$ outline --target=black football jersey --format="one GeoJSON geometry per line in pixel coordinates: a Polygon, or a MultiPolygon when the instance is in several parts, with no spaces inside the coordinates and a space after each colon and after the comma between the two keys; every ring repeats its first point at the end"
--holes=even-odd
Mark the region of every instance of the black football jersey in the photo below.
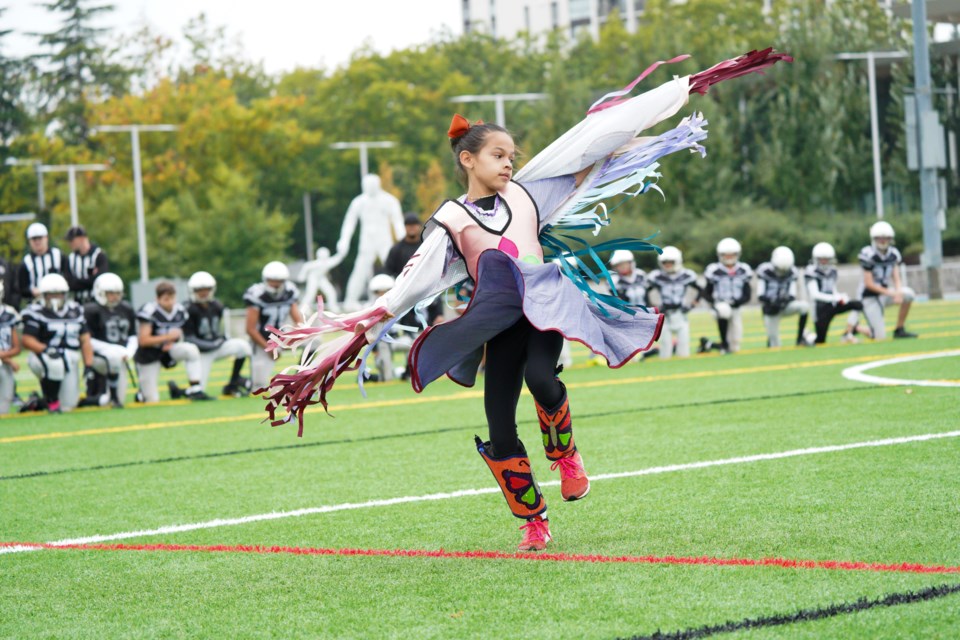
{"type": "Polygon", "coordinates": [[[682,308],[686,301],[688,287],[696,287],[697,276],[692,270],[684,268],[672,273],[661,269],[654,270],[648,276],[647,281],[649,290],[656,290],[660,292],[662,306],[661,311],[670,311],[682,308]]]}
{"type": "Polygon", "coordinates": [[[23,312],[24,335],[30,335],[51,348],[66,350],[78,350],[80,346],[80,335],[89,333],[82,307],[74,301],[67,301],[62,311],[56,312],[47,308],[40,303],[33,303],[23,312]]]}
{"type": "Polygon", "coordinates": [[[711,300],[725,302],[733,304],[741,304],[749,300],[751,279],[753,272],[749,265],[738,261],[733,267],[728,267],[718,262],[708,265],[704,273],[711,300]]]}
{"type": "MultiPolygon", "coordinates": [[[[176,303],[171,311],[167,312],[155,302],[149,302],[143,306],[137,314],[137,320],[142,324],[148,324],[151,328],[151,335],[157,336],[166,334],[175,329],[181,329],[187,321],[188,315],[183,305],[176,303]]],[[[135,356],[135,361],[142,364],[147,364],[159,361],[163,354],[161,347],[146,347],[140,345],[135,356]]]]}
{"type": "Polygon", "coordinates": [[[20,315],[14,308],[8,305],[2,305],[0,308],[0,351],[9,351],[13,346],[12,341],[13,331],[17,329],[22,322],[20,315]]]}
{"type": "Polygon", "coordinates": [[[220,347],[226,340],[222,326],[222,320],[224,308],[223,304],[217,300],[212,300],[205,304],[192,302],[187,305],[188,320],[183,328],[185,339],[195,344],[201,352],[213,351],[220,347]]]}
{"type": "Polygon", "coordinates": [[[112,309],[96,302],[87,303],[84,307],[84,313],[92,338],[107,343],[125,346],[135,330],[136,322],[136,315],[131,305],[125,301],[121,301],[112,309]]]}
{"type": "MultiPolygon", "coordinates": [[[[858,257],[859,262],[863,270],[871,272],[875,283],[883,287],[889,287],[892,283],[892,272],[901,263],[902,259],[900,252],[893,246],[889,247],[885,255],[881,255],[871,244],[861,250],[858,257]]],[[[858,291],[864,297],[876,297],[877,293],[867,290],[862,280],[858,291]]]]}
{"type": "Polygon", "coordinates": [[[797,296],[796,284],[799,276],[799,270],[795,267],[791,267],[787,273],[781,273],[769,262],[763,262],[756,270],[757,276],[764,286],[764,292],[758,297],[764,301],[793,301],[797,296]]]}
{"type": "Polygon", "coordinates": [[[289,282],[285,283],[283,289],[278,295],[274,295],[268,291],[266,286],[261,282],[253,285],[248,288],[243,297],[245,304],[249,307],[255,307],[260,310],[257,329],[264,338],[269,338],[270,334],[266,329],[267,325],[279,328],[289,316],[291,307],[298,299],[299,293],[296,287],[289,282]]]}
{"type": "Polygon", "coordinates": [[[634,272],[628,276],[623,276],[616,272],[611,272],[611,277],[615,287],[616,295],[621,299],[634,306],[641,305],[645,305],[646,291],[647,285],[645,273],[639,269],[634,269],[634,272]]]}
{"type": "Polygon", "coordinates": [[[822,267],[812,264],[805,268],[804,275],[809,287],[809,283],[813,282],[816,283],[817,288],[820,293],[831,295],[837,293],[838,270],[832,266],[822,267]]]}

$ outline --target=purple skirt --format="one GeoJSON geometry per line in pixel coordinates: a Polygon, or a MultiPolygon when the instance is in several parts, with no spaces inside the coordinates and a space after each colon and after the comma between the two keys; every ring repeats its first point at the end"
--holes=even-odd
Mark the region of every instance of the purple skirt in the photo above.
{"type": "Polygon", "coordinates": [[[638,311],[635,315],[609,308],[607,317],[553,264],[531,264],[519,261],[498,250],[487,250],[479,257],[477,282],[472,300],[459,318],[429,328],[420,335],[411,348],[408,362],[413,389],[419,393],[431,382],[445,374],[457,383],[467,387],[474,386],[485,343],[514,324],[524,315],[536,330],[560,332],[567,340],[580,342],[593,352],[604,357],[611,368],[621,367],[635,355],[650,348],[659,335],[664,318],[662,314],[638,311]]]}

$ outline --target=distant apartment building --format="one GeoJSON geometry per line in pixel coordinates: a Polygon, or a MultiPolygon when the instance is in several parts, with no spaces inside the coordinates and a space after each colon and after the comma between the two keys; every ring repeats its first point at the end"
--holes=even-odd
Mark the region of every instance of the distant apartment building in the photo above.
{"type": "MultiPolygon", "coordinates": [[[[536,34],[562,29],[574,38],[584,30],[597,39],[601,27],[616,9],[629,32],[635,32],[648,0],[461,0],[462,6],[464,33],[475,32],[487,33],[495,37],[511,39],[521,32],[536,34]]],[[[756,0],[760,10],[768,13],[777,0],[756,0]]],[[[878,0],[879,4],[890,10],[894,0],[878,0]]],[[[676,4],[683,4],[687,0],[669,0],[676,4]]],[[[827,4],[839,0],[823,0],[827,4]]]]}

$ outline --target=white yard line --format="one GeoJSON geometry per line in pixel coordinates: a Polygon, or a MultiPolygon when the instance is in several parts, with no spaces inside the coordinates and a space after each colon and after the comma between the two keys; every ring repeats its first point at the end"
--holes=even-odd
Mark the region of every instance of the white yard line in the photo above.
{"type": "MultiPolygon", "coordinates": [[[[225,519],[217,519],[204,522],[165,526],[160,528],[58,540],[46,543],[55,546],[87,544],[247,524],[257,522],[350,510],[384,507],[409,503],[435,501],[499,493],[499,487],[487,487],[476,489],[467,489],[453,492],[391,498],[355,503],[345,503],[261,514],[225,519]]],[[[721,466],[756,462],[866,448],[890,446],[941,439],[960,437],[960,430],[947,432],[926,434],[819,447],[796,449],[780,452],[647,468],[639,470],[591,476],[591,482],[634,477],[721,466]]],[[[39,550],[43,548],[26,545],[0,547],[0,554],[6,554],[39,550]]],[[[560,481],[541,482],[539,486],[558,486],[560,481]]]]}
{"type": "Polygon", "coordinates": [[[889,378],[865,374],[867,370],[879,367],[934,358],[960,356],[960,350],[954,350],[928,354],[920,354],[904,356],[878,361],[870,362],[847,368],[842,371],[843,377],[850,380],[882,385],[900,385],[938,387],[960,387],[960,380],[916,380],[889,378]]]}

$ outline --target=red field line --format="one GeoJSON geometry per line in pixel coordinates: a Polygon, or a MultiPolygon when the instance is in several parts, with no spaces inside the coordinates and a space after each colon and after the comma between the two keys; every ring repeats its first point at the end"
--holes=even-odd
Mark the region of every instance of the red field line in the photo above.
{"type": "Polygon", "coordinates": [[[791,569],[818,569],[844,571],[861,571],[936,574],[960,573],[960,566],[928,565],[913,563],[898,563],[894,564],[845,561],[802,560],[779,558],[736,558],[660,556],[614,556],[589,554],[539,553],[510,553],[495,551],[448,551],[444,550],[319,548],[251,545],[122,544],[61,544],[18,542],[0,542],[0,548],[11,547],[58,550],[193,552],[275,554],[326,556],[355,556],[462,559],[514,560],[562,562],[730,566],[751,567],[775,567],[791,569]]]}

